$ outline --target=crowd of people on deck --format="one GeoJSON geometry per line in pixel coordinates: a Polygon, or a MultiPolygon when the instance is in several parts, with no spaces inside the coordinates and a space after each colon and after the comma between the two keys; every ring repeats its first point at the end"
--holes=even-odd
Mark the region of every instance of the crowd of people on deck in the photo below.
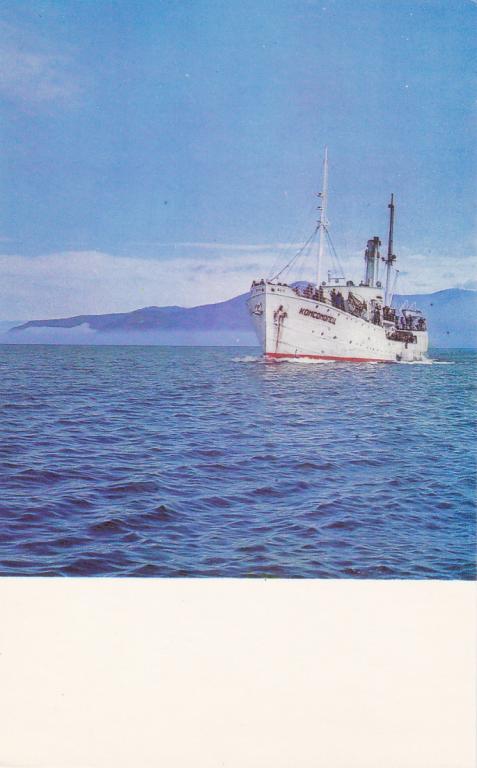
{"type": "Polygon", "coordinates": [[[373,309],[371,318],[371,322],[376,325],[381,325],[381,314],[380,307],[376,305],[373,309]]]}
{"type": "Polygon", "coordinates": [[[396,328],[403,330],[409,330],[426,331],[426,320],[422,317],[416,317],[409,314],[402,314],[401,316],[396,318],[395,325],[396,323],[396,328]]]}
{"type": "Polygon", "coordinates": [[[325,300],[324,295],[323,287],[321,285],[317,288],[312,285],[309,282],[303,290],[302,295],[306,298],[316,301],[322,302],[325,300]]]}
{"type": "MultiPolygon", "coordinates": [[[[417,317],[405,312],[397,316],[395,308],[386,306],[382,307],[382,312],[379,305],[375,305],[371,312],[370,320],[374,325],[382,325],[382,320],[387,321],[394,322],[396,330],[419,331],[426,331],[426,320],[422,317],[417,317]]],[[[329,300],[324,294],[323,286],[316,287],[309,282],[303,289],[298,286],[292,288],[295,293],[313,301],[326,302],[329,300]]],[[[348,309],[341,291],[332,288],[329,295],[329,299],[333,307],[343,311],[349,311],[354,315],[353,308],[348,309]]],[[[259,281],[253,281],[252,286],[265,285],[265,281],[262,279],[259,281]]],[[[280,286],[287,287],[286,283],[276,283],[280,286]]],[[[366,304],[364,303],[364,309],[366,309],[366,304]]]]}
{"type": "Polygon", "coordinates": [[[345,303],[344,298],[340,291],[337,291],[333,288],[330,293],[331,302],[334,307],[343,311],[346,311],[345,303]]]}

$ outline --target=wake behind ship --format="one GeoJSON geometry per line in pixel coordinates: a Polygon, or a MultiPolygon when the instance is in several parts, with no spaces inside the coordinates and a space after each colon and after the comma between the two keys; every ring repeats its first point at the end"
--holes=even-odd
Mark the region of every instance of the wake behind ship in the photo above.
{"type": "Polygon", "coordinates": [[[342,274],[333,275],[329,272],[327,281],[319,281],[326,237],[334,253],[326,217],[328,164],[325,150],[324,168],[319,221],[311,239],[274,278],[256,280],[252,284],[247,306],[265,357],[269,359],[299,357],[333,360],[382,362],[419,361],[424,360],[428,347],[428,336],[425,318],[419,309],[404,306],[398,309],[392,306],[393,291],[398,273],[395,267],[396,257],[393,253],[394,203],[393,195],[389,204],[390,216],[387,256],[382,258],[380,252],[381,241],[377,235],[368,240],[364,258],[365,265],[364,278],[357,285],[342,274]],[[291,284],[278,280],[284,271],[289,268],[319,232],[317,283],[291,284]],[[382,261],[385,266],[385,286],[380,282],[379,268],[382,261]],[[395,283],[391,289],[393,275],[395,283]]]}

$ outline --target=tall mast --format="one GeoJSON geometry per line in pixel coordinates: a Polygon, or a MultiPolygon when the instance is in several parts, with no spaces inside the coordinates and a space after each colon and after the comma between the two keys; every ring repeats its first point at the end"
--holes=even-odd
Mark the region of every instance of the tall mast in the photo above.
{"type": "Polygon", "coordinates": [[[396,257],[393,253],[393,240],[394,218],[394,213],[395,209],[394,202],[394,197],[391,193],[391,200],[388,206],[390,210],[389,232],[388,239],[388,248],[386,262],[386,276],[385,299],[385,305],[389,306],[391,300],[389,286],[390,286],[391,270],[396,257]]]}
{"type": "Polygon", "coordinates": [[[321,203],[319,207],[320,217],[318,224],[319,232],[319,243],[317,265],[317,284],[319,287],[321,280],[321,274],[324,250],[326,229],[328,224],[327,217],[328,187],[328,152],[327,147],[325,147],[323,165],[323,181],[322,192],[320,193],[321,203]]]}

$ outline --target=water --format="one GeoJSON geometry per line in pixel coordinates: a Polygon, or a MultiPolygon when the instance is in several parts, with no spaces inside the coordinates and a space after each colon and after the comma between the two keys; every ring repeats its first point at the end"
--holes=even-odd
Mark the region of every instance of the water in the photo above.
{"type": "Polygon", "coordinates": [[[0,346],[0,575],[306,577],[475,579],[475,423],[473,415],[475,353],[460,351],[435,353],[439,363],[390,365],[290,362],[264,363],[255,349],[208,348],[0,346]]]}

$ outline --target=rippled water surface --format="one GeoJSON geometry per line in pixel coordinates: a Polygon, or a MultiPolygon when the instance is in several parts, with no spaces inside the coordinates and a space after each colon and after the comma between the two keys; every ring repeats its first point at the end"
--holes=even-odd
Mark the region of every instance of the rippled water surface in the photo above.
{"type": "Polygon", "coordinates": [[[1,439],[0,446],[0,575],[245,576],[469,579],[475,577],[475,432],[473,388],[476,355],[469,352],[433,352],[439,363],[407,365],[287,362],[263,363],[256,350],[215,348],[0,346],[1,439]]]}

